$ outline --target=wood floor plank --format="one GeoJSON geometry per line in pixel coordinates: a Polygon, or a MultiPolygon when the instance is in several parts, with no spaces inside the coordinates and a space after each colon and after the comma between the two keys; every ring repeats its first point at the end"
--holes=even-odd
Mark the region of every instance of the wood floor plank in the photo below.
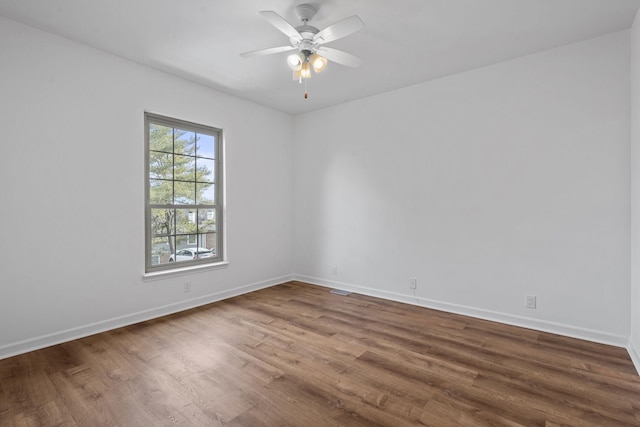
{"type": "Polygon", "coordinates": [[[640,380],[625,349],[613,347],[355,294],[344,296],[332,294],[325,288],[294,281],[170,316],[126,327],[0,361],[0,426],[152,426],[177,425],[204,426],[451,426],[545,426],[640,426],[640,380]]]}

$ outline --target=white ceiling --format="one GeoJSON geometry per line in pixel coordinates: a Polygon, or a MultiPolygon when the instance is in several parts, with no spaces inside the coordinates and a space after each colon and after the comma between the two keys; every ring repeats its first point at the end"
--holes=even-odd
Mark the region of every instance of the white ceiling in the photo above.
{"type": "Polygon", "coordinates": [[[315,75],[308,81],[309,99],[303,99],[303,88],[291,79],[291,73],[286,64],[286,53],[248,59],[238,56],[243,52],[288,44],[287,38],[257,13],[262,10],[274,10],[295,26],[299,24],[294,9],[302,0],[0,0],[0,15],[220,90],[292,114],[296,114],[403,87],[570,43],[629,28],[640,5],[639,0],[308,0],[320,10],[310,23],[321,29],[351,15],[359,15],[366,25],[363,30],[327,45],[353,53],[363,59],[363,66],[354,70],[331,62],[323,74],[315,75]]]}

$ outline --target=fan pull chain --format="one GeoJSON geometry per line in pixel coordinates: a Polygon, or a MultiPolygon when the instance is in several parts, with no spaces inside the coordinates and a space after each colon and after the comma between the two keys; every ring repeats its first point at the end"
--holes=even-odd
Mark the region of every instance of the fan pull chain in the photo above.
{"type": "Polygon", "coordinates": [[[304,99],[308,99],[307,84],[307,80],[309,79],[304,79],[305,92],[304,93],[304,99]]]}

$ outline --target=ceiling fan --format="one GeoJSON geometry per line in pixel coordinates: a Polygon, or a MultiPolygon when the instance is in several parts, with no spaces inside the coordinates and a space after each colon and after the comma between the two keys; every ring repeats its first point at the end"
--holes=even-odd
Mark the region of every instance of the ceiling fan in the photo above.
{"type": "MultiPolygon", "coordinates": [[[[321,72],[327,65],[328,60],[349,67],[359,67],[363,61],[356,56],[341,50],[324,46],[325,44],[347,36],[359,30],[365,26],[362,20],[356,14],[321,30],[313,26],[309,25],[309,21],[314,17],[317,11],[311,4],[301,4],[295,7],[298,18],[302,21],[302,25],[295,27],[274,11],[263,11],[259,12],[265,19],[289,38],[290,45],[264,49],[243,53],[242,57],[248,58],[285,52],[295,51],[287,57],[287,64],[293,71],[294,79],[300,80],[311,78],[311,67],[317,73],[321,72]]],[[[307,95],[305,90],[305,99],[307,95]]]]}

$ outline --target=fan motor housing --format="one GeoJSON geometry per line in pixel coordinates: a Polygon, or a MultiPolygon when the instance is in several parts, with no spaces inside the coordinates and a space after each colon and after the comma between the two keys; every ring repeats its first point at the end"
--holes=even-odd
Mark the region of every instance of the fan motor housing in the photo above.
{"type": "Polygon", "coordinates": [[[295,28],[304,38],[306,38],[305,33],[307,33],[311,35],[312,36],[319,32],[319,31],[320,30],[315,27],[308,25],[304,24],[306,25],[302,25],[295,28]]]}

